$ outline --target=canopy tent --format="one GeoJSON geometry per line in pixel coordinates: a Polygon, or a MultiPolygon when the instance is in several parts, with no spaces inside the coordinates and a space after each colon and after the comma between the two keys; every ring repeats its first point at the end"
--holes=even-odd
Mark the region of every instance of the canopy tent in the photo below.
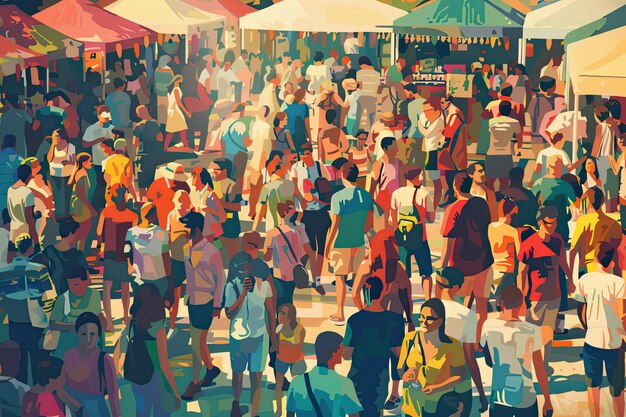
{"type": "Polygon", "coordinates": [[[591,21],[585,25],[578,28],[572,31],[564,38],[566,46],[569,44],[622,27],[626,18],[626,0],[621,0],[622,6],[600,16],[595,21],[591,21]]]}
{"type": "Polygon", "coordinates": [[[567,56],[573,89],[576,95],[610,95],[626,97],[626,57],[626,27],[622,27],[593,36],[568,45],[567,56]]]}
{"type": "Polygon", "coordinates": [[[183,0],[188,4],[198,9],[211,13],[217,14],[225,17],[227,21],[227,25],[231,25],[238,26],[240,18],[251,13],[256,12],[254,8],[237,0],[183,0]]]}
{"type": "Polygon", "coordinates": [[[391,31],[391,23],[407,13],[402,10],[375,0],[284,0],[271,6],[241,18],[240,23],[241,29],[252,30],[315,32],[336,32],[343,33],[356,32],[371,33],[391,31]]]}
{"type": "Polygon", "coordinates": [[[53,60],[67,58],[74,58],[80,56],[81,43],[68,37],[33,18],[14,5],[2,5],[0,8],[0,26],[6,37],[23,47],[40,54],[47,54],[49,58],[53,60]]]}
{"type": "Polygon", "coordinates": [[[0,63],[3,76],[13,74],[17,71],[24,69],[31,66],[40,66],[48,69],[48,60],[47,56],[28,49],[21,46],[9,39],[3,36],[0,36],[0,56],[2,60],[0,63]]]}
{"type": "Polygon", "coordinates": [[[524,38],[531,39],[565,39],[566,35],[572,31],[598,19],[605,16],[626,4],[626,0],[606,0],[600,1],[578,0],[561,0],[558,2],[549,4],[545,6],[532,11],[527,15],[524,24],[524,38]]]}
{"type": "Polygon", "coordinates": [[[113,52],[120,47],[124,49],[133,48],[136,43],[143,45],[155,39],[155,33],[137,24],[115,15],[99,7],[90,0],[61,0],[60,2],[45,9],[32,17],[70,37],[83,42],[86,53],[98,51],[107,52],[113,52]]]}
{"type": "Polygon", "coordinates": [[[216,29],[224,26],[225,17],[198,9],[182,0],[119,0],[105,8],[106,10],[150,29],[161,34],[191,35],[195,33],[216,29]]]}
{"type": "Polygon", "coordinates": [[[510,31],[521,31],[524,20],[524,13],[502,0],[470,0],[466,8],[460,8],[455,0],[436,0],[416,7],[412,13],[397,19],[393,22],[393,32],[435,36],[470,37],[502,37],[510,31]]]}

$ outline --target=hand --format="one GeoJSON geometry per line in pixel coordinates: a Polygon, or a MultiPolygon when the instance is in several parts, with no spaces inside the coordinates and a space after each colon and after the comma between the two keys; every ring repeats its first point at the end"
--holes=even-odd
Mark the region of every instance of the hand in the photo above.
{"type": "Polygon", "coordinates": [[[436,386],[434,384],[430,384],[430,385],[422,387],[422,392],[427,395],[429,395],[433,393],[437,390],[436,386]]]}
{"type": "Polygon", "coordinates": [[[326,247],[325,252],[324,250],[324,254],[325,260],[326,258],[329,262],[330,261],[330,257],[331,249],[330,247],[326,247]]]}
{"type": "Polygon", "coordinates": [[[250,292],[252,290],[254,283],[253,279],[247,278],[245,280],[244,278],[243,288],[243,292],[246,293],[250,292]]]}
{"type": "Polygon", "coordinates": [[[214,308],[213,311],[213,317],[216,318],[220,318],[221,312],[221,308],[214,308]]]}
{"type": "Polygon", "coordinates": [[[415,368],[409,368],[402,376],[402,381],[406,383],[410,383],[415,381],[417,376],[417,369],[415,368]]]}
{"type": "Polygon", "coordinates": [[[549,400],[545,402],[543,406],[542,413],[543,416],[547,416],[552,415],[553,411],[553,407],[550,400],[548,399],[549,400]]]}
{"type": "Polygon", "coordinates": [[[191,118],[192,114],[188,111],[185,111],[186,116],[189,118],[191,118]]]}

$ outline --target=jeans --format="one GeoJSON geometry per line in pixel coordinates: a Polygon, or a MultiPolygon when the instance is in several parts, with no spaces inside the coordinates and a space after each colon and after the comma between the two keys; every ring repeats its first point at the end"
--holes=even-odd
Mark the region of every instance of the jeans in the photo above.
{"type": "Polygon", "coordinates": [[[131,382],[132,391],[135,397],[136,407],[136,417],[169,417],[171,413],[163,409],[161,404],[159,384],[158,379],[160,377],[156,372],[148,383],[147,385],[140,385],[131,382]]]}

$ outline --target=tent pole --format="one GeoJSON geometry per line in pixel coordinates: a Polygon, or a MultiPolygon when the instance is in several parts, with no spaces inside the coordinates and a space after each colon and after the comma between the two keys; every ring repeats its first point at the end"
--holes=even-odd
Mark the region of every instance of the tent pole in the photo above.
{"type": "Polygon", "coordinates": [[[154,58],[156,62],[158,59],[158,41],[156,42],[155,43],[154,58]]]}
{"type": "Polygon", "coordinates": [[[574,93],[574,116],[572,146],[572,163],[576,162],[577,158],[577,154],[578,138],[579,134],[578,133],[578,119],[580,103],[579,102],[579,96],[574,93]]]}
{"type": "Polygon", "coordinates": [[[392,33],[391,40],[391,54],[390,52],[391,61],[390,66],[394,64],[396,62],[398,54],[398,35],[394,33],[392,33]]]}
{"type": "Polygon", "coordinates": [[[46,92],[50,93],[50,71],[49,67],[47,68],[46,69],[46,92]]]}
{"type": "Polygon", "coordinates": [[[245,33],[243,28],[240,28],[240,50],[241,50],[245,49],[245,45],[246,46],[244,42],[245,38],[245,33]]]}
{"type": "Polygon", "coordinates": [[[27,86],[26,73],[26,69],[23,69],[22,72],[23,83],[24,89],[24,97],[27,97],[27,86]]]}
{"type": "Polygon", "coordinates": [[[526,65],[526,54],[527,38],[523,37],[519,39],[519,47],[518,62],[523,65],[526,65]]]}
{"type": "Polygon", "coordinates": [[[189,36],[187,35],[185,35],[185,63],[188,63],[189,51],[189,36]]]}

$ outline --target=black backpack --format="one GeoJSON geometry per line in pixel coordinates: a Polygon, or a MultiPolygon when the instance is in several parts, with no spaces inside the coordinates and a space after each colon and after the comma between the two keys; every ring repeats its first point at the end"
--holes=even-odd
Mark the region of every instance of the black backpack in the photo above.
{"type": "Polygon", "coordinates": [[[333,192],[333,189],[330,183],[326,178],[322,176],[320,162],[316,161],[316,165],[319,177],[314,181],[315,192],[316,191],[318,195],[318,199],[323,203],[330,204],[333,192]]]}
{"type": "Polygon", "coordinates": [[[124,378],[129,381],[139,385],[146,385],[152,378],[154,371],[154,366],[150,357],[146,342],[145,331],[137,332],[132,321],[129,330],[129,340],[124,365],[124,378]]]}

